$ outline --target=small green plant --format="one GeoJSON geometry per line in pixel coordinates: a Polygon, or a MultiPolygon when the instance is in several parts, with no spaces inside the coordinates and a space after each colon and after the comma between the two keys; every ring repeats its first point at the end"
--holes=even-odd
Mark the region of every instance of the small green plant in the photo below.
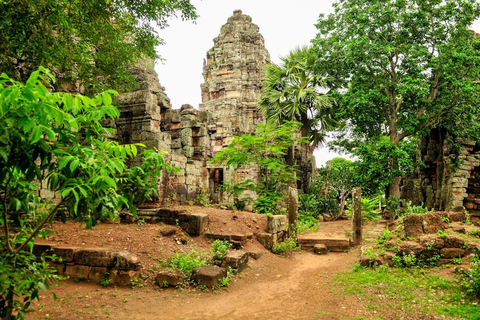
{"type": "Polygon", "coordinates": [[[398,255],[394,255],[392,258],[393,263],[395,267],[404,268],[408,268],[413,267],[419,264],[419,261],[416,256],[414,252],[409,253],[411,254],[398,255]]]}
{"type": "Polygon", "coordinates": [[[462,264],[462,260],[461,257],[456,257],[458,258],[452,258],[451,260],[452,264],[456,264],[458,265],[462,264]]]}
{"type": "Polygon", "coordinates": [[[220,286],[218,287],[229,287],[230,283],[230,278],[228,277],[222,277],[224,278],[219,279],[218,285],[220,286]]]}
{"type": "Polygon", "coordinates": [[[293,238],[288,238],[283,242],[275,244],[273,246],[271,251],[276,254],[280,254],[288,251],[295,250],[299,249],[299,248],[295,239],[293,238]]]}
{"type": "Polygon", "coordinates": [[[444,223],[450,223],[450,219],[448,217],[444,216],[441,217],[441,218],[444,223]]]}
{"type": "Polygon", "coordinates": [[[182,270],[185,274],[190,275],[193,269],[200,266],[207,265],[207,260],[204,254],[200,254],[193,250],[189,251],[191,252],[186,253],[182,252],[178,252],[173,256],[169,258],[168,267],[170,269],[177,269],[182,270]]]}
{"type": "Polygon", "coordinates": [[[387,229],[383,229],[382,231],[382,235],[377,238],[376,241],[378,245],[382,245],[384,244],[393,238],[392,232],[391,231],[387,229]]]}
{"type": "Polygon", "coordinates": [[[138,278],[134,278],[130,280],[130,287],[132,288],[136,287],[140,288],[144,287],[144,283],[142,283],[142,279],[138,278]]]}
{"type": "Polygon", "coordinates": [[[74,280],[75,283],[80,283],[78,282],[82,281],[83,278],[82,275],[79,275],[75,277],[74,280]]]}
{"type": "Polygon", "coordinates": [[[447,236],[446,232],[441,230],[440,229],[437,233],[437,234],[440,238],[445,239],[447,236]]]}
{"type": "Polygon", "coordinates": [[[464,288],[466,293],[470,296],[474,298],[480,298],[480,257],[472,252],[470,255],[470,267],[463,275],[462,287],[464,288]]]}
{"type": "Polygon", "coordinates": [[[399,218],[400,216],[400,200],[398,196],[390,196],[387,201],[387,208],[388,208],[390,212],[390,216],[392,220],[395,220],[399,218]]]}
{"type": "Polygon", "coordinates": [[[223,241],[216,239],[212,244],[210,252],[213,253],[213,260],[223,260],[226,254],[228,249],[232,247],[232,245],[227,241],[223,241]]]}
{"type": "MultiPolygon", "coordinates": [[[[431,210],[427,210],[429,209],[425,208],[423,202],[422,202],[420,206],[412,206],[412,201],[410,201],[405,204],[405,213],[406,215],[415,214],[422,214],[433,211],[433,209],[431,210]]],[[[447,219],[448,221],[448,218],[447,219]]]]}
{"type": "Polygon", "coordinates": [[[166,280],[163,281],[159,283],[158,284],[159,287],[162,288],[168,288],[169,286],[169,282],[166,280]]]}
{"type": "Polygon", "coordinates": [[[480,237],[480,231],[476,230],[469,230],[467,231],[468,233],[469,234],[473,236],[480,237]]]}
{"type": "Polygon", "coordinates": [[[366,256],[371,260],[369,261],[374,261],[379,254],[375,253],[374,249],[370,247],[371,248],[367,248],[364,252],[363,250],[362,255],[366,256]]]}
{"type": "Polygon", "coordinates": [[[112,280],[112,279],[109,278],[110,274],[109,272],[106,272],[100,281],[100,283],[103,287],[107,287],[111,284],[112,280]]]}
{"type": "Polygon", "coordinates": [[[426,244],[426,249],[430,251],[432,250],[435,244],[435,240],[431,240],[430,242],[426,244]]]}
{"type": "Polygon", "coordinates": [[[205,207],[210,207],[211,203],[210,196],[207,189],[203,189],[201,193],[199,194],[195,200],[195,205],[197,205],[205,207]]]}

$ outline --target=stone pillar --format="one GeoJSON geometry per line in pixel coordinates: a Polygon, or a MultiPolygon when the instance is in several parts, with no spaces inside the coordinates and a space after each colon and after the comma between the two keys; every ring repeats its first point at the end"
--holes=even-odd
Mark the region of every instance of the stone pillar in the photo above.
{"type": "Polygon", "coordinates": [[[298,191],[297,189],[292,187],[288,187],[288,209],[289,231],[289,235],[291,236],[296,232],[298,221],[298,191]]]}
{"type": "Polygon", "coordinates": [[[360,244],[362,240],[362,228],[361,205],[361,188],[355,188],[352,193],[353,203],[353,217],[352,222],[353,232],[352,231],[354,247],[360,244]]]}

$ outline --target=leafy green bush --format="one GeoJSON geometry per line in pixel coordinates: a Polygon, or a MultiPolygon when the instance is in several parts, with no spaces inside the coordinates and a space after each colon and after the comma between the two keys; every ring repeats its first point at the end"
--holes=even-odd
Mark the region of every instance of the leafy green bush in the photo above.
{"type": "Polygon", "coordinates": [[[413,214],[422,214],[433,211],[433,208],[432,210],[428,210],[428,208],[425,208],[423,202],[422,202],[420,206],[412,206],[412,201],[410,201],[405,203],[405,213],[406,215],[413,214]]]}
{"type": "MultiPolygon", "coordinates": [[[[380,218],[380,213],[378,209],[379,205],[379,201],[378,197],[369,198],[363,197],[362,196],[361,200],[362,220],[367,221],[372,221],[379,220],[380,218]]],[[[353,209],[351,205],[346,211],[347,216],[351,216],[353,213],[353,209]]]]}
{"type": "Polygon", "coordinates": [[[39,290],[47,291],[50,285],[62,278],[56,272],[56,270],[49,265],[46,260],[50,260],[55,257],[49,256],[42,256],[39,262],[36,257],[29,252],[22,251],[14,255],[5,250],[0,250],[0,319],[23,319],[26,313],[30,311],[29,309],[32,301],[39,299],[39,290]]]}
{"type": "Polygon", "coordinates": [[[177,252],[174,256],[169,258],[169,262],[167,267],[170,269],[178,269],[183,271],[186,275],[190,275],[193,269],[200,266],[207,265],[207,259],[204,253],[200,254],[193,250],[187,253],[181,252],[177,252]]]}
{"type": "Polygon", "coordinates": [[[227,241],[222,241],[217,239],[212,244],[210,252],[214,254],[213,255],[213,260],[222,260],[225,256],[227,252],[228,249],[232,247],[232,245],[227,241]]]}
{"type": "Polygon", "coordinates": [[[338,203],[336,197],[336,191],[332,190],[326,194],[323,193],[318,186],[312,183],[310,193],[299,194],[299,216],[308,217],[312,217],[316,219],[323,213],[327,213],[331,215],[335,219],[338,217],[339,211],[338,203]]]}
{"type": "Polygon", "coordinates": [[[275,213],[277,204],[281,197],[275,194],[271,194],[270,196],[266,195],[262,195],[255,199],[253,205],[254,210],[260,214],[275,213]]]}
{"type": "Polygon", "coordinates": [[[275,244],[273,246],[271,251],[276,254],[280,254],[291,250],[295,250],[299,249],[299,248],[295,239],[291,238],[288,238],[283,242],[275,244]]]}

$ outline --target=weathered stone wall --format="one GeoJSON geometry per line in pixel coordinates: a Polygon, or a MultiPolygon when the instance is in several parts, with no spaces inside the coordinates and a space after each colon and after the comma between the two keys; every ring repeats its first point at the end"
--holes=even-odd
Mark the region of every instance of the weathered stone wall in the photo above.
{"type": "Polygon", "coordinates": [[[457,211],[461,212],[465,209],[474,216],[480,216],[480,145],[472,141],[459,141],[458,143],[461,147],[459,151],[455,152],[452,151],[452,145],[446,140],[446,133],[439,130],[432,130],[429,136],[423,139],[420,144],[420,156],[426,167],[419,171],[417,177],[404,180],[402,192],[402,198],[410,200],[416,205],[424,203],[426,207],[441,211],[457,211]]]}
{"type": "Polygon", "coordinates": [[[252,168],[234,171],[220,167],[209,166],[208,161],[216,153],[229,144],[234,135],[253,132],[255,125],[263,121],[257,105],[263,85],[262,76],[263,68],[270,60],[268,52],[264,45],[264,39],[250,17],[236,10],[221,29],[220,35],[214,39],[214,47],[208,51],[203,73],[205,81],[202,85],[202,103],[199,111],[188,105],[183,105],[180,110],[172,110],[170,102],[159,82],[152,64],[146,64],[133,69],[133,73],[140,86],[135,90],[121,95],[116,99],[120,106],[121,116],[116,122],[116,139],[122,143],[143,143],[149,148],[155,148],[166,153],[164,157],[167,163],[180,169],[176,175],[164,173],[159,184],[160,201],[162,204],[184,202],[194,199],[203,192],[208,192],[217,203],[226,200],[218,187],[226,181],[239,181],[250,178],[255,180],[258,175],[258,168],[252,168]]]}

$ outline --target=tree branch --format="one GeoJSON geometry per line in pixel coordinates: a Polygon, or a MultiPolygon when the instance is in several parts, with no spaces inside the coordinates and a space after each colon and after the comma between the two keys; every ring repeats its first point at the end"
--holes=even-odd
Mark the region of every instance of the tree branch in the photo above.
{"type": "Polygon", "coordinates": [[[52,210],[42,221],[35,229],[32,233],[19,247],[15,249],[12,253],[17,253],[23,249],[37,234],[42,228],[46,222],[52,218],[58,210],[60,207],[65,201],[66,200],[62,197],[60,201],[52,210]]]}
{"type": "Polygon", "coordinates": [[[6,186],[5,192],[3,200],[3,220],[5,237],[7,248],[7,250],[11,253],[15,252],[9,240],[9,231],[7,213],[8,215],[7,202],[8,187],[11,179],[11,175],[9,175],[9,177],[7,181],[6,186]]]}

